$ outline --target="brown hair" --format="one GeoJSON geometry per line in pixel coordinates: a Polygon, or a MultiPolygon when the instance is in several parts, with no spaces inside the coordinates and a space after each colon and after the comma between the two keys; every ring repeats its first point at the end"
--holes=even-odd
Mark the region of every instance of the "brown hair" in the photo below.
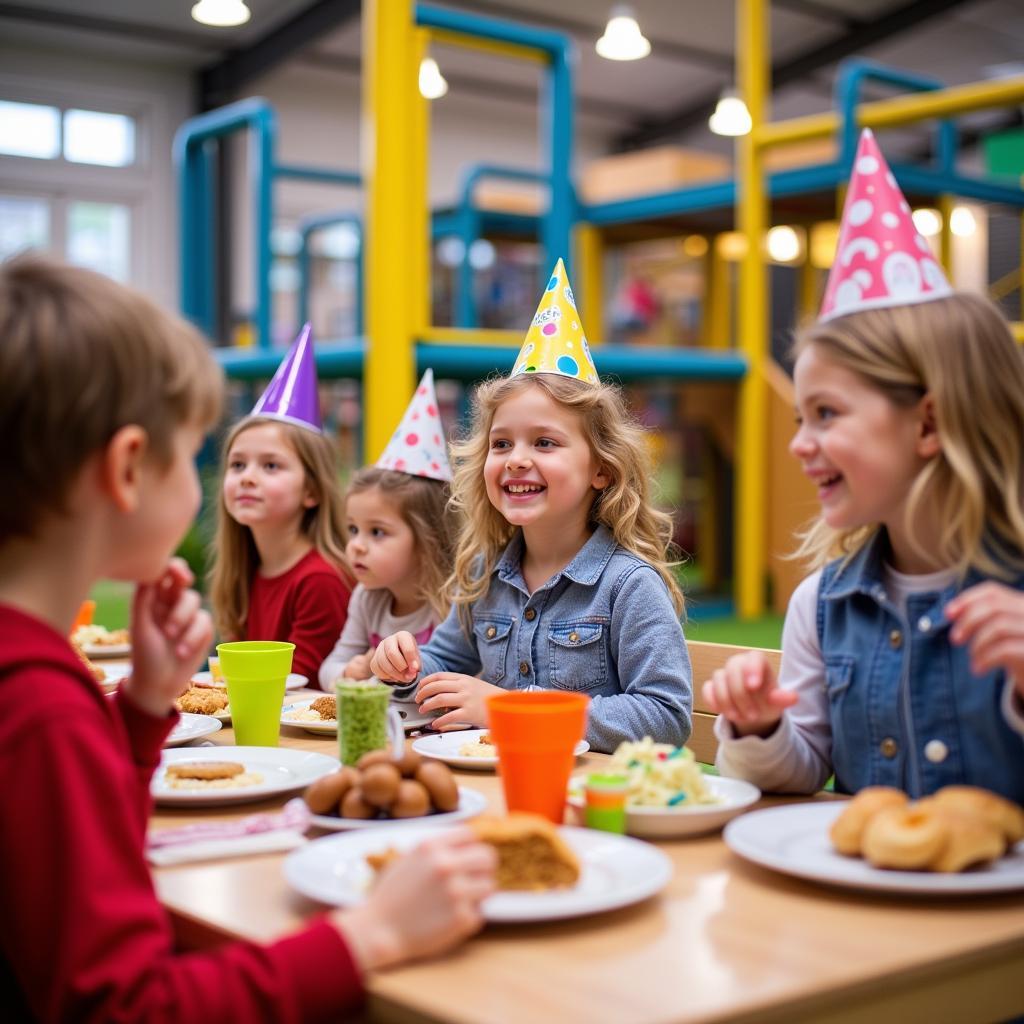
{"type": "Polygon", "coordinates": [[[385,500],[391,503],[413,533],[418,564],[418,593],[421,600],[430,606],[439,621],[447,616],[450,606],[444,587],[454,564],[455,532],[452,515],[446,508],[449,498],[449,487],[444,482],[369,465],[357,471],[350,482],[346,495],[346,504],[349,496],[377,488],[385,500]]]}
{"type": "Polygon", "coordinates": [[[0,542],[16,535],[30,536],[43,515],[67,513],[67,493],[87,459],[126,425],[138,425],[146,431],[149,453],[162,468],[170,465],[175,432],[186,423],[207,431],[220,416],[223,376],[201,335],[192,326],[135,291],[97,273],[36,256],[19,256],[0,265],[0,437],[4,446],[4,500],[0,504],[0,542]]]}
{"type": "Polygon", "coordinates": [[[217,526],[212,548],[211,566],[207,576],[210,598],[218,632],[222,638],[241,638],[248,613],[249,592],[253,576],[259,564],[259,557],[251,530],[233,519],[227,509],[223,494],[223,476],[226,471],[228,454],[236,439],[246,430],[256,425],[269,424],[277,427],[286,443],[292,447],[303,466],[306,485],[318,503],[302,510],[300,531],[323,557],[335,566],[351,587],[355,585],[344,554],[343,504],[339,486],[334,448],[326,436],[275,418],[255,416],[242,419],[227,434],[222,449],[222,471],[217,502],[217,526]]]}
{"type": "Polygon", "coordinates": [[[554,401],[576,413],[595,459],[610,479],[606,488],[595,492],[589,525],[605,524],[619,545],[653,566],[665,582],[678,614],[684,614],[684,596],[671,570],[669,558],[673,530],[671,515],[654,507],[650,492],[651,467],[644,430],[628,412],[619,389],[607,384],[594,385],[552,374],[520,374],[479,384],[474,395],[472,424],[468,437],[451,448],[455,466],[451,505],[464,515],[449,590],[450,598],[459,608],[463,625],[468,625],[469,606],[486,593],[495,562],[516,531],[488,499],[483,471],[489,448],[489,434],[495,411],[506,400],[529,387],[539,387],[554,401]]]}
{"type": "MultiPolygon", "coordinates": [[[[941,529],[937,551],[919,552],[965,574],[970,567],[1004,579],[1024,568],[1024,514],[1021,495],[1024,478],[1024,358],[1001,313],[989,300],[976,294],[958,293],[948,297],[911,305],[863,311],[809,327],[798,334],[794,347],[796,356],[812,345],[826,358],[854,373],[900,408],[912,407],[927,393],[933,400],[941,449],[907,485],[906,521],[909,527],[922,507],[936,508],[941,529]]],[[[837,555],[852,556],[877,532],[877,523],[837,532],[819,518],[804,532],[797,555],[816,568],[837,555]]]]}

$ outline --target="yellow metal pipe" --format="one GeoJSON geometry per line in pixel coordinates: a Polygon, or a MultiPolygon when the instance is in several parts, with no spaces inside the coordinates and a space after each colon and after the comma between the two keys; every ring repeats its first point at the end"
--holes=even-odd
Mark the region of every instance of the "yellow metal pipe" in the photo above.
{"type": "MultiPolygon", "coordinates": [[[[744,619],[755,618],[764,612],[766,568],[766,430],[767,398],[763,368],[768,348],[768,296],[763,244],[767,223],[767,208],[762,155],[751,134],[738,139],[738,228],[747,238],[747,250],[740,267],[740,296],[738,316],[739,343],[747,358],[748,370],[739,391],[736,461],[735,565],[737,614],[744,619]]],[[[755,130],[764,123],[767,113],[767,98],[770,94],[768,21],[766,0],[739,0],[737,14],[737,81],[755,130]]]]}
{"type": "Polygon", "coordinates": [[[954,196],[947,194],[943,194],[938,197],[937,206],[941,222],[941,227],[939,237],[939,254],[940,262],[950,282],[955,285],[953,278],[953,236],[951,228],[952,213],[954,205],[954,196]]]}
{"type": "Polygon", "coordinates": [[[428,196],[429,171],[430,101],[423,97],[418,88],[418,70],[428,51],[430,33],[427,29],[415,28],[413,35],[413,66],[417,71],[417,84],[411,100],[413,131],[412,147],[414,163],[410,166],[409,187],[414,191],[410,208],[420,219],[406,237],[412,250],[413,274],[409,283],[414,307],[413,338],[432,321],[430,281],[432,253],[428,196]]]}
{"type": "Polygon", "coordinates": [[[723,257],[718,235],[710,239],[707,261],[708,272],[705,287],[705,308],[704,315],[705,335],[704,342],[709,348],[720,349],[732,347],[732,271],[730,263],[723,257]]]}
{"type": "Polygon", "coordinates": [[[522,346],[524,335],[522,331],[475,328],[462,328],[429,326],[420,332],[419,337],[423,342],[444,344],[485,345],[505,346],[518,348],[522,346]]]}
{"type": "Polygon", "coordinates": [[[498,56],[507,57],[546,65],[549,59],[546,53],[537,49],[500,41],[480,38],[449,30],[433,28],[429,30],[431,41],[480,51],[498,56]]]}
{"type": "Polygon", "coordinates": [[[599,228],[593,225],[580,223],[576,228],[577,268],[578,291],[580,306],[580,315],[585,332],[591,344],[606,340],[604,321],[603,267],[604,255],[603,237],[599,228]]]}
{"type": "Polygon", "coordinates": [[[820,300],[819,291],[819,273],[811,261],[809,251],[806,251],[803,262],[799,268],[799,297],[798,324],[802,326],[816,317],[820,300]]]}
{"type": "Polygon", "coordinates": [[[410,244],[409,225],[426,225],[425,179],[409,172],[419,167],[414,106],[418,88],[418,63],[414,61],[415,45],[412,0],[367,0],[363,7],[364,39],[363,175],[367,191],[366,294],[367,351],[364,368],[364,454],[367,462],[373,462],[385,448],[415,387],[414,337],[421,299],[410,285],[417,273],[416,244],[410,244]]]}
{"type": "MultiPolygon", "coordinates": [[[[948,117],[984,109],[1020,105],[1024,100],[1024,75],[1010,78],[951,87],[947,89],[903,95],[858,106],[856,110],[857,123],[862,127],[881,128],[892,127],[921,120],[948,117]]],[[[767,148],[815,138],[829,137],[836,132],[839,122],[839,113],[832,112],[756,126],[750,132],[757,148],[767,148]]]]}

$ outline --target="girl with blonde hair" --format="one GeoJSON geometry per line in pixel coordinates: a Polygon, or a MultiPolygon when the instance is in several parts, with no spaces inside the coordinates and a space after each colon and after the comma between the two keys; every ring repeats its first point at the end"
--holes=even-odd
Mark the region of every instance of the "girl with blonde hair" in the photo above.
{"type": "Polygon", "coordinates": [[[225,640],[275,640],[295,643],[292,671],[313,680],[344,625],[354,583],[345,559],[342,504],[334,452],[320,425],[311,344],[305,331],[292,347],[254,412],[231,429],[224,444],[223,471],[209,588],[218,633],[225,640]],[[307,387],[280,386],[289,376],[310,382],[307,387]]]}
{"type": "MultiPolygon", "coordinates": [[[[370,676],[370,659],[383,637],[402,630],[411,633],[418,643],[426,643],[450,609],[444,585],[451,571],[454,548],[453,516],[446,510],[451,476],[431,373],[428,369],[398,430],[377,464],[360,469],[350,482],[344,501],[347,560],[358,582],[350,601],[348,618],[333,650],[318,670],[321,688],[333,692],[334,683],[341,677],[363,679],[370,676]]],[[[404,709],[408,722],[419,715],[414,707],[404,709]]]]}
{"type": "Polygon", "coordinates": [[[789,448],[817,487],[822,514],[804,535],[800,551],[815,570],[793,593],[784,629],[782,661],[777,681],[763,656],[752,652],[736,657],[704,684],[705,701],[718,713],[719,769],[775,791],[813,792],[833,773],[841,793],[884,784],[920,797],[947,785],[970,784],[991,788],[1018,802],[1024,801],[1024,563],[1024,359],[999,311],[981,296],[953,293],[914,230],[871,137],[865,137],[856,166],[866,168],[866,182],[854,178],[847,207],[869,195],[880,224],[864,227],[863,207],[844,228],[821,319],[797,336],[795,374],[798,430],[789,448]],[[902,237],[894,229],[902,216],[906,223],[902,237]]]}
{"type": "Polygon", "coordinates": [[[612,751],[620,742],[648,737],[680,746],[690,734],[691,684],[689,660],[679,620],[684,602],[667,558],[671,528],[670,517],[653,507],[650,495],[650,468],[642,430],[628,415],[618,390],[598,382],[560,262],[538,312],[511,378],[490,381],[477,388],[471,432],[454,450],[453,507],[464,516],[448,591],[454,608],[422,649],[408,632],[398,632],[379,645],[370,666],[381,679],[414,686],[421,711],[437,713],[436,729],[459,723],[487,726],[486,698],[505,690],[558,689],[584,692],[590,696],[587,739],[596,750],[612,751]],[[564,350],[548,359],[533,353],[558,341],[564,350]],[[540,331],[555,322],[562,333],[540,331]]]}

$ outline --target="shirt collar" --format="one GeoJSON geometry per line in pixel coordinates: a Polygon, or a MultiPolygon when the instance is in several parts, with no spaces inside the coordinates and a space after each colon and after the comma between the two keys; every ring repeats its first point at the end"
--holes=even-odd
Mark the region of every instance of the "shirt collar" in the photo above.
{"type": "MultiPolygon", "coordinates": [[[[595,585],[617,547],[613,534],[603,525],[598,525],[594,532],[565,568],[551,579],[545,586],[553,586],[563,575],[582,585],[595,585]]],[[[506,547],[494,570],[504,582],[515,583],[522,580],[521,568],[523,549],[522,531],[520,529],[506,547]]]]}

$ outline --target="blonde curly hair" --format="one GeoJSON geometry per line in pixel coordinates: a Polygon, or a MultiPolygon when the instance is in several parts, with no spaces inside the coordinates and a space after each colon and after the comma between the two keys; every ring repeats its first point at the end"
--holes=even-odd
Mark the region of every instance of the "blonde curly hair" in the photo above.
{"type": "MultiPolygon", "coordinates": [[[[1024,358],[1000,311],[989,300],[974,294],[958,293],[920,304],[864,311],[810,326],[798,334],[792,350],[796,356],[812,346],[831,361],[858,375],[900,408],[910,408],[927,395],[932,397],[941,449],[910,482],[906,511],[907,534],[919,555],[956,569],[962,577],[970,568],[1006,580],[1024,569],[1024,512],[1022,508],[1022,479],[1024,475],[1024,358]],[[941,527],[937,550],[921,550],[910,527],[924,507],[934,508],[941,527]]],[[[852,529],[837,531],[818,518],[800,536],[801,543],[794,555],[816,569],[837,556],[851,557],[877,533],[878,523],[852,529]]]]}
{"type": "Polygon", "coordinates": [[[529,388],[539,388],[554,401],[576,413],[594,457],[608,477],[608,486],[595,492],[590,512],[590,526],[606,525],[620,546],[652,565],[664,580],[678,614],[683,617],[685,609],[684,595],[672,571],[670,556],[673,529],[671,515],[656,508],[651,499],[651,466],[643,428],[628,414],[620,390],[607,384],[594,385],[552,374],[520,374],[481,383],[474,394],[472,423],[467,437],[452,446],[454,473],[450,506],[462,516],[453,572],[447,583],[449,599],[459,610],[460,620],[468,627],[469,607],[486,593],[494,565],[519,528],[509,524],[488,499],[483,471],[489,448],[489,434],[495,411],[503,402],[529,388]]]}

